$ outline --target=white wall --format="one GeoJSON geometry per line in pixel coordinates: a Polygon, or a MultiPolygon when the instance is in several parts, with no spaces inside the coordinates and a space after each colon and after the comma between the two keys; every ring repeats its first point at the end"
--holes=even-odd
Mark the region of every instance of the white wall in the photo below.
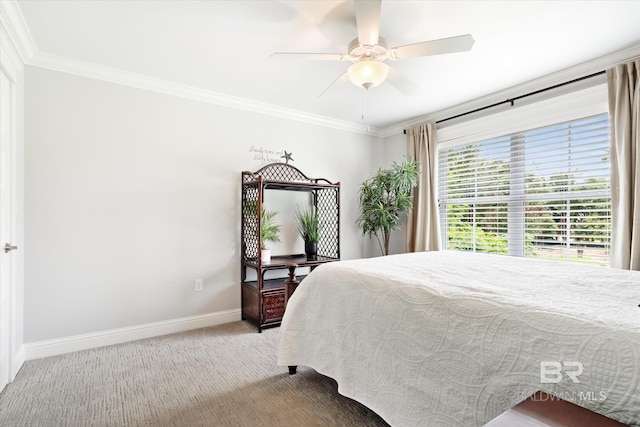
{"type": "Polygon", "coordinates": [[[29,66],[25,70],[25,339],[28,343],[240,308],[239,227],[240,171],[255,170],[269,162],[257,159],[251,147],[293,152],[294,165],[311,177],[322,177],[342,183],[342,258],[361,258],[366,252],[365,243],[355,225],[358,185],[380,165],[383,139],[179,98],[29,66]],[[193,281],[199,277],[205,280],[205,291],[195,293],[193,281]]]}

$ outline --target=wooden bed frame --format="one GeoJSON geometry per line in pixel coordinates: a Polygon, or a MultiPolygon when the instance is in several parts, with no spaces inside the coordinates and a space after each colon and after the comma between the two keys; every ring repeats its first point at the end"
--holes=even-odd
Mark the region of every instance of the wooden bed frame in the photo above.
{"type": "Polygon", "coordinates": [[[566,401],[554,397],[544,392],[538,392],[518,405],[487,423],[484,427],[511,427],[519,425],[523,416],[534,420],[544,425],[556,427],[624,427],[626,425],[566,401]]]}

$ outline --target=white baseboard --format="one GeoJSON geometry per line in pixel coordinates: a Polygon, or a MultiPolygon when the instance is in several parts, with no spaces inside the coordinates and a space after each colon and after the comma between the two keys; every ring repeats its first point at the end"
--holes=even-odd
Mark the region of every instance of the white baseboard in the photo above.
{"type": "Polygon", "coordinates": [[[104,331],[30,343],[24,345],[26,360],[30,360],[82,350],[148,338],[228,323],[241,320],[241,309],[235,309],[201,315],[145,324],[135,326],[104,331]]]}
{"type": "Polygon", "coordinates": [[[11,359],[12,363],[12,369],[10,373],[10,382],[14,380],[18,372],[24,363],[25,361],[25,346],[23,345],[18,349],[11,359]]]}

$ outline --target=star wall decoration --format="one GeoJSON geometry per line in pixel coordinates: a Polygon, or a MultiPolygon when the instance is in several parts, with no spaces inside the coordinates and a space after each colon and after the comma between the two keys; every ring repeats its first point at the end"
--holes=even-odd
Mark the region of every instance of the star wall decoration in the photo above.
{"type": "Polygon", "coordinates": [[[289,160],[294,161],[294,159],[292,157],[292,153],[288,153],[287,151],[284,151],[284,155],[280,157],[285,159],[286,164],[288,164],[289,160]]]}

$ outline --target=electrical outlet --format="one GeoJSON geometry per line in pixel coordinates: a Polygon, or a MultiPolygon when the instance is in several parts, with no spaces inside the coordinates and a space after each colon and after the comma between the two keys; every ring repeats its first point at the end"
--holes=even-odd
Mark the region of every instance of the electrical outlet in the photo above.
{"type": "Polygon", "coordinates": [[[196,279],[194,282],[196,292],[203,291],[203,279],[196,279]]]}

